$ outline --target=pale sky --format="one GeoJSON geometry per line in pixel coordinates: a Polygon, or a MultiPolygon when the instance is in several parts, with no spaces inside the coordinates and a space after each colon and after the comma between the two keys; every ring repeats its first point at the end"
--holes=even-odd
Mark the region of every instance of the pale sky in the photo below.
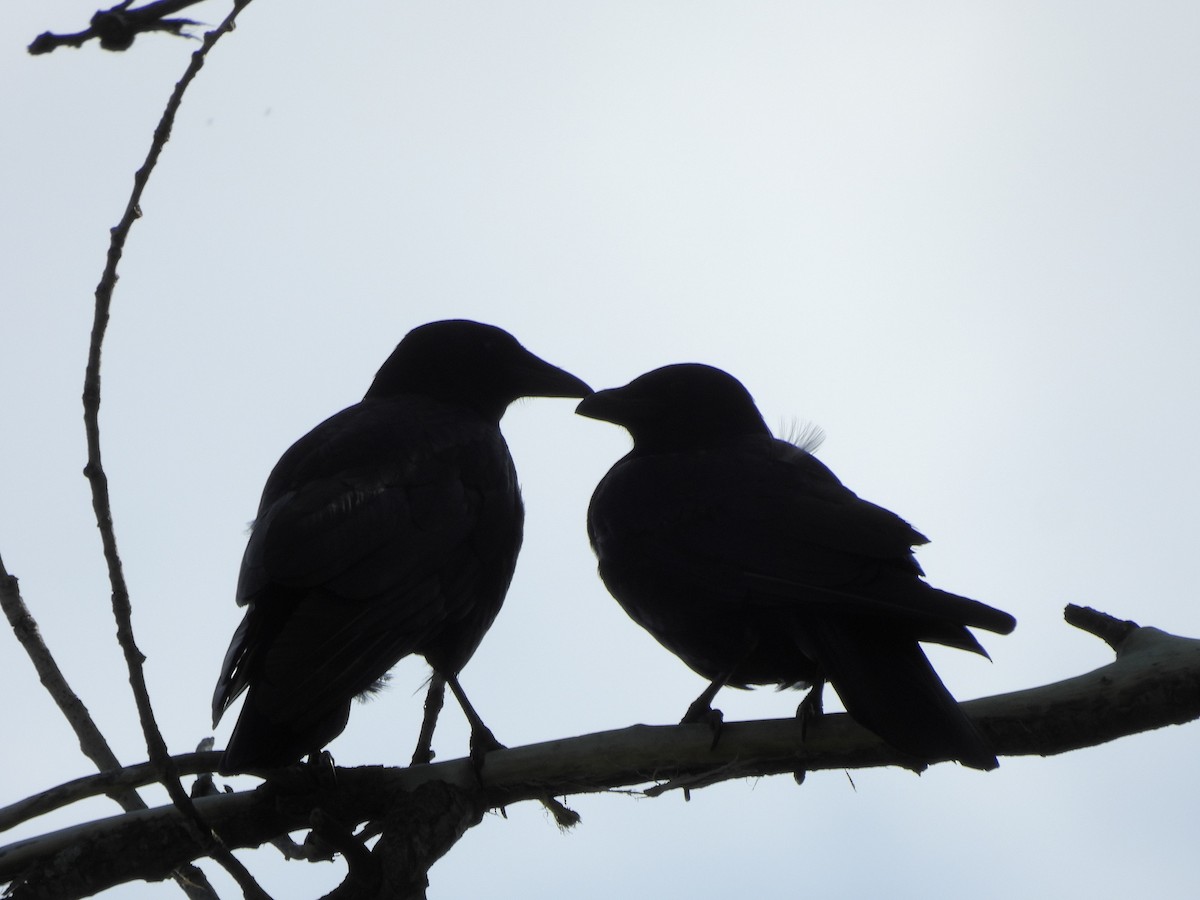
{"type": "MultiPolygon", "coordinates": [[[[932,583],[1009,610],[1020,623],[1012,636],[980,635],[994,662],[939,648],[929,655],[960,700],[1043,684],[1109,663],[1108,647],[1061,622],[1068,601],[1184,635],[1200,636],[1194,584],[1200,487],[1195,461],[1200,319],[1200,8],[1192,3],[412,2],[256,3],[217,47],[188,96],[125,252],[104,355],[102,429],[116,525],[152,694],[170,749],[185,753],[209,732],[210,693],[239,612],[232,597],[246,532],[269,468],[290,443],[331,413],[358,400],[394,344],[417,323],[466,316],[506,327],[534,352],[603,388],[669,362],[706,361],[738,375],[779,430],[812,421],[828,435],[819,455],[856,492],[901,514],[934,541],[918,553],[932,583]]],[[[563,836],[534,803],[488,818],[432,870],[429,897],[817,897],[829,898],[1194,897],[1199,727],[1193,723],[1046,760],[1005,758],[993,774],[940,764],[919,777],[894,769],[733,782],[683,798],[571,797],[584,823],[563,836]]],[[[88,47],[29,58],[23,48],[38,32],[79,30],[96,7],[74,0],[44,0],[7,9],[0,86],[0,236],[7,274],[0,334],[0,551],[63,668],[124,762],[146,758],[114,630],[87,485],[80,397],[93,298],[108,242],[165,101],[197,43],[149,35],[123,55],[88,47]]],[[[676,722],[704,682],[627,619],[597,578],[583,523],[592,487],[629,444],[620,429],[573,415],[571,400],[534,400],[513,406],[503,423],[525,490],[529,525],[509,602],[461,680],[495,735],[511,746],[634,724],[676,722]]],[[[15,640],[0,635],[0,679],[7,739],[0,742],[0,805],[92,771],[15,640]]],[[[408,659],[330,748],[341,765],[407,762],[420,720],[425,663],[408,659]]],[[[239,854],[276,898],[315,897],[341,880],[341,865],[284,864],[269,850],[239,854]]],[[[800,695],[763,690],[719,695],[727,720],[790,716],[800,695]]],[[[120,810],[99,799],[0,837],[7,841],[120,810]]],[[[466,753],[466,723],[448,703],[434,745],[443,760],[466,753]]],[[[163,884],[121,887],[111,897],[182,896],[163,884]]],[[[188,13],[214,25],[227,7],[211,0],[188,13]]],[[[222,871],[204,864],[225,896],[239,896],[222,871]]]]}

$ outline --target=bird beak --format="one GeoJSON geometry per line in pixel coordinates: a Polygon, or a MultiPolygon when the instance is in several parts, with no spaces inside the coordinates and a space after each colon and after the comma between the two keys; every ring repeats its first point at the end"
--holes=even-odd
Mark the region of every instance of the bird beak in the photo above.
{"type": "Polygon", "coordinates": [[[638,418],[639,411],[649,412],[650,403],[629,397],[624,388],[611,388],[592,393],[584,398],[577,406],[575,412],[582,416],[621,425],[629,425],[633,419],[638,418]]]}
{"type": "Polygon", "coordinates": [[[520,370],[520,379],[521,396],[554,397],[569,397],[573,398],[586,397],[594,392],[585,382],[566,371],[556,367],[530,353],[520,370]]]}

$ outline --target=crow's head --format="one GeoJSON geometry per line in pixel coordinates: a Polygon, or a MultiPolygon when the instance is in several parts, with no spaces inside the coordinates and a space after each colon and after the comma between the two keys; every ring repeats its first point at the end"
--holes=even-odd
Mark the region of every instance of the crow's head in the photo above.
{"type": "Polygon", "coordinates": [[[666,366],[642,375],[623,387],[599,391],[585,398],[577,407],[577,414],[622,425],[631,433],[637,449],[689,449],[722,442],[748,435],[770,433],[750,394],[738,380],[722,370],[706,365],[691,363],[666,366]]]}
{"type": "Polygon", "coordinates": [[[509,404],[518,398],[530,396],[555,397],[585,397],[591,393],[590,387],[577,377],[542,360],[528,351],[509,333],[499,328],[467,320],[445,320],[422,325],[408,333],[380,369],[364,399],[369,400],[411,394],[421,395],[472,409],[497,422],[509,404]]]}

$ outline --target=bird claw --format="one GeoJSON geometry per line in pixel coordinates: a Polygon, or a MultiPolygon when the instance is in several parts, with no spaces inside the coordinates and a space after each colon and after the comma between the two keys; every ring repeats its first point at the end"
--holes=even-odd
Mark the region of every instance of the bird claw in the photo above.
{"type": "MultiPolygon", "coordinates": [[[[823,704],[823,695],[824,681],[817,681],[797,707],[796,716],[800,723],[801,739],[802,743],[807,740],[809,728],[824,715],[823,704]]],[[[801,768],[794,771],[793,776],[796,785],[802,785],[806,777],[806,770],[801,768]]]]}
{"type": "Polygon", "coordinates": [[[716,747],[722,731],[723,723],[723,714],[721,710],[713,709],[706,704],[702,704],[698,701],[693,703],[680,721],[680,725],[693,724],[704,724],[708,726],[712,734],[712,740],[710,746],[710,750],[716,747]]]}
{"type": "Polygon", "coordinates": [[[430,764],[437,755],[429,745],[424,746],[418,746],[414,752],[410,761],[410,766],[430,764]]]}
{"type": "Polygon", "coordinates": [[[472,731],[470,741],[470,757],[476,777],[482,787],[482,773],[487,754],[495,750],[506,749],[506,746],[499,742],[488,728],[482,726],[472,731]]]}
{"type": "Polygon", "coordinates": [[[336,765],[332,755],[327,749],[322,751],[310,753],[307,759],[301,763],[302,770],[313,779],[318,789],[333,791],[338,787],[336,765]]]}
{"type": "Polygon", "coordinates": [[[807,740],[808,729],[824,715],[823,702],[823,682],[816,682],[797,707],[796,718],[801,722],[801,741],[807,740]]]}
{"type": "Polygon", "coordinates": [[[444,704],[444,696],[446,680],[436,672],[431,676],[424,706],[424,712],[417,745],[411,758],[410,765],[422,765],[431,763],[436,755],[432,748],[432,740],[437,721],[444,704]]]}

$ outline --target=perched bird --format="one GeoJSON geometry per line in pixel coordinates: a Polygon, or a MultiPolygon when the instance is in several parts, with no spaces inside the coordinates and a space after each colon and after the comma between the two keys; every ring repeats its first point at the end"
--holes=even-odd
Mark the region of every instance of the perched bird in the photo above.
{"type": "Polygon", "coordinates": [[[422,654],[434,671],[415,763],[433,757],[428,745],[445,683],[449,683],[471,723],[473,752],[498,745],[465,698],[457,679],[499,611],[512,578],[522,538],[524,512],[514,465],[498,424],[509,403],[526,396],[583,398],[591,389],[578,378],[537,358],[500,328],[463,320],[428,323],[409,332],[382,366],[362,401],[322,422],[285,452],[268,478],[241,566],[236,602],[248,608],[227,652],[213,698],[213,724],[243,690],[249,693],[220,764],[223,772],[289,764],[322,748],[345,728],[353,697],[378,689],[390,667],[409,654],[422,654]]]}
{"type": "Polygon", "coordinates": [[[857,497],[806,449],[773,437],[746,388],[727,372],[697,363],[658,368],[623,387],[592,393],[576,407],[579,414],[624,426],[633,438],[633,450],[613,466],[596,487],[588,512],[588,530],[603,582],[629,615],[711,684],[687,712],[685,723],[712,717],[711,701],[722,686],[814,686],[800,713],[820,712],[820,688],[827,680],[837,691],[850,715],[899,751],[922,760],[953,759],[982,770],[998,765],[993,748],[958,706],[929,663],[918,642],[938,643],[987,655],[966,625],[1006,634],[1016,625],[1008,613],[928,585],[911,549],[928,540],[897,515],[857,497]]]}

